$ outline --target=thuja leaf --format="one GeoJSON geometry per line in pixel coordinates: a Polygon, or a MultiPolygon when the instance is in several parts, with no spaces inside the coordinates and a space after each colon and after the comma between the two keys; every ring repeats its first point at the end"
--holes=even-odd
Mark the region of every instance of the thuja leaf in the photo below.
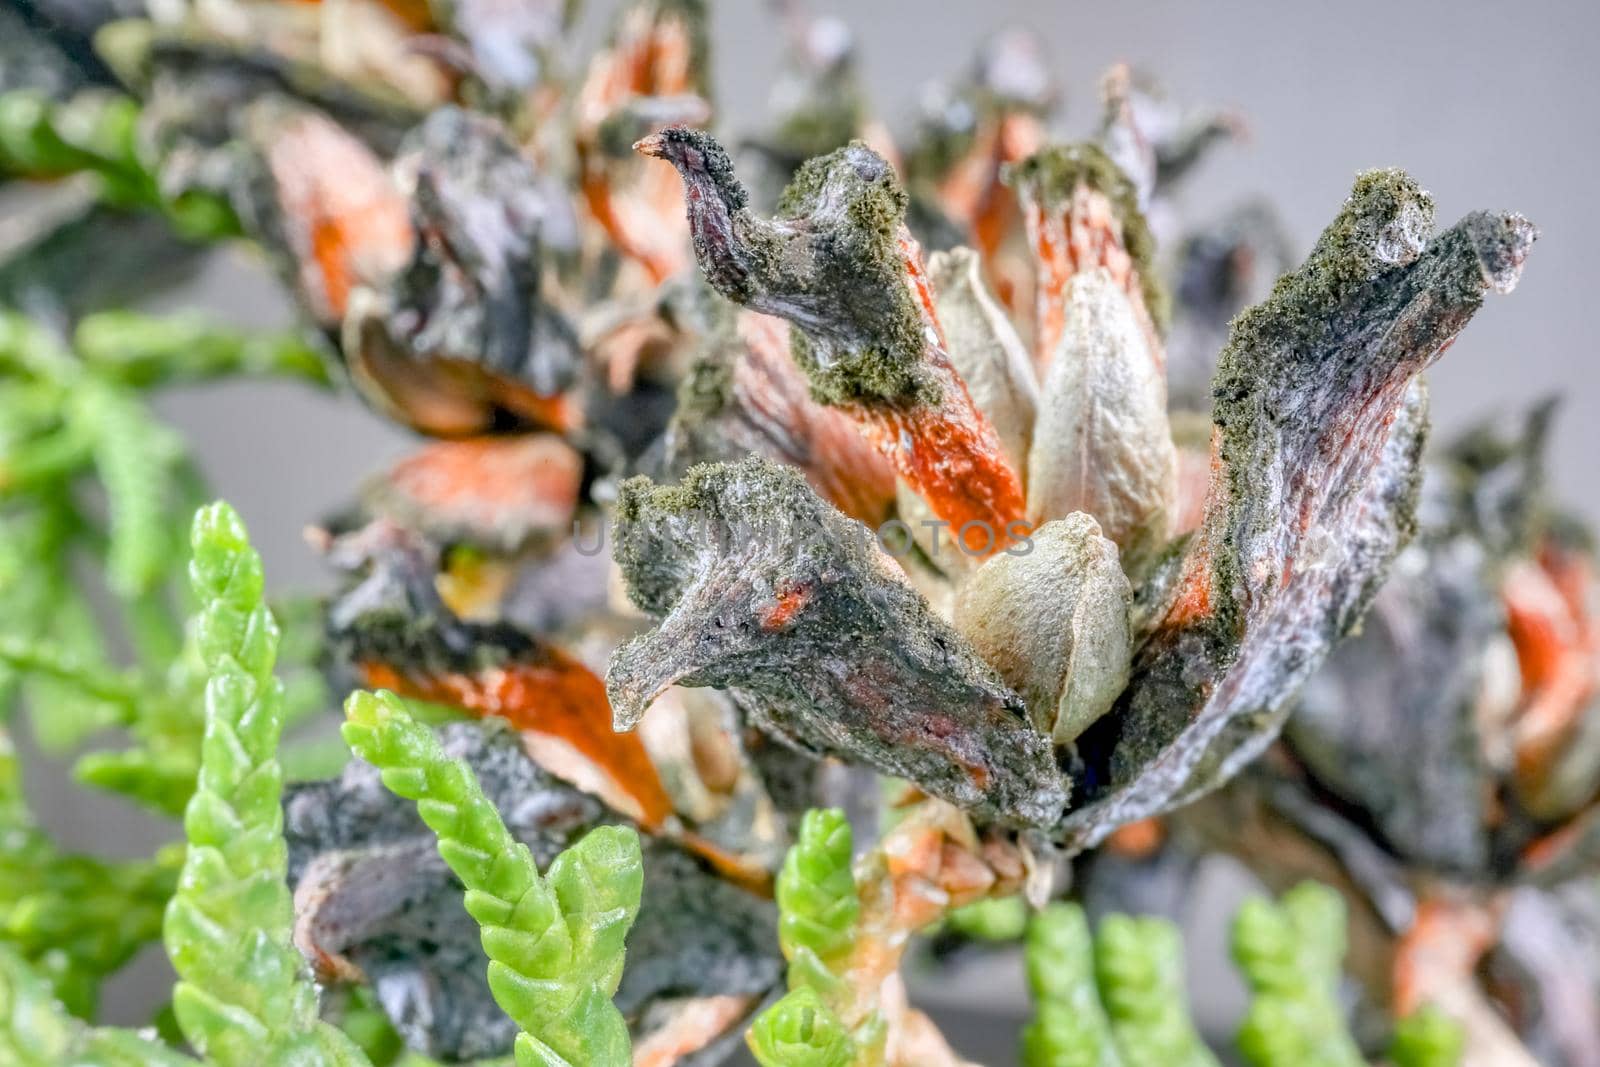
{"type": "Polygon", "coordinates": [[[35,973],[15,950],[0,944],[0,1061],[18,1067],[193,1067],[197,1062],[141,1035],[123,1030],[91,1027],[71,1015],[56,1000],[47,982],[35,973]]]}
{"type": "Polygon", "coordinates": [[[0,848],[0,940],[31,961],[69,1011],[88,1018],[95,1012],[101,983],[160,935],[163,910],[175,887],[183,853],[178,849],[164,850],[153,859],[110,864],[88,856],[60,852],[43,832],[28,823],[21,816],[0,823],[4,844],[0,848]]]}
{"type": "Polygon", "coordinates": [[[1287,892],[1277,904],[1260,897],[1246,901],[1235,918],[1232,934],[1232,953],[1253,997],[1237,1039],[1240,1052],[1251,1067],[1360,1067],[1365,1063],[1350,1033],[1338,997],[1340,966],[1345,950],[1345,916],[1343,899],[1332,889],[1306,882],[1287,892]]]}
{"type": "Polygon", "coordinates": [[[1027,933],[1025,955],[1028,982],[1036,1007],[1036,1016],[1023,1031],[1021,1048],[1023,1067],[1123,1067],[1124,1061],[1117,1051],[1110,1024],[1095,986],[1093,942],[1085,912],[1076,904],[1060,903],[1051,905],[1034,918],[1027,933]]]}
{"type": "Polygon", "coordinates": [[[87,376],[71,394],[74,420],[95,428],[93,451],[95,465],[104,486],[110,520],[110,542],[107,557],[108,578],[114,590],[125,596],[136,596],[152,589],[169,571],[168,560],[177,552],[168,519],[179,493],[178,470],[183,454],[182,442],[172,430],[155,421],[134,395],[87,376]]]}
{"type": "Polygon", "coordinates": [[[0,94],[0,174],[37,178],[55,178],[78,173],[92,173],[100,179],[105,200],[120,206],[161,208],[184,237],[219,238],[239,233],[239,222],[224,197],[189,191],[173,201],[163,196],[150,164],[141,157],[137,140],[138,104],[129,98],[98,90],[87,90],[60,104],[39,93],[26,89],[0,94]]]}
{"type": "Polygon", "coordinates": [[[209,677],[205,692],[206,721],[198,779],[184,819],[189,848],[177,893],[168,907],[164,931],[168,952],[181,979],[174,993],[174,1012],[188,1042],[218,1067],[267,1063],[354,1065],[366,1060],[348,1038],[318,1020],[316,989],[290,939],[292,913],[282,832],[281,773],[276,754],[281,728],[281,687],[273,674],[279,631],[264,603],[262,566],[235,511],[221,502],[200,510],[192,526],[191,586],[200,607],[195,629],[198,648],[209,677]]]}
{"type": "Polygon", "coordinates": [[[1203,1044],[1188,1014],[1183,969],[1181,932],[1175,925],[1162,919],[1112,915],[1102,921],[1096,940],[1095,972],[1100,994],[1121,1054],[1131,1064],[1159,1063],[1168,1067],[1218,1067],[1218,1061],[1203,1044]]]}
{"type": "Polygon", "coordinates": [[[622,973],[625,936],[639,908],[643,882],[642,859],[637,832],[625,827],[598,827],[558,856],[542,879],[527,846],[513,838],[467,764],[446,756],[430,730],[414,720],[394,694],[357,692],[347,701],[344,737],[354,752],[380,769],[385,785],[396,794],[416,801],[419,814],[438,836],[440,854],[466,887],[465,907],[482,928],[482,944],[490,960],[489,983],[497,1003],[522,1029],[514,1044],[518,1067],[623,1067],[631,1061],[631,1044],[626,1023],[611,1001],[622,973]]]}
{"type": "Polygon", "coordinates": [[[229,329],[192,316],[152,316],[131,310],[101,311],[84,317],[74,331],[74,347],[88,369],[118,382],[140,388],[176,382],[188,382],[233,374],[278,375],[301,378],[322,386],[329,383],[326,366],[318,352],[295,333],[252,332],[229,329]]]}
{"type": "Polygon", "coordinates": [[[855,1061],[855,1045],[848,1031],[814,988],[808,986],[793,990],[757,1018],[747,1036],[749,1047],[762,1067],[850,1067],[855,1061]]]}
{"type": "Polygon", "coordinates": [[[797,841],[787,854],[775,890],[780,911],[779,932],[780,948],[789,962],[788,983],[791,990],[810,986],[825,994],[836,989],[840,983],[838,973],[854,946],[859,908],[856,885],[851,869],[852,831],[842,809],[812,809],[804,815],[797,841]]]}
{"type": "Polygon", "coordinates": [[[852,867],[852,830],[843,810],[814,808],[805,814],[795,843],[787,854],[776,885],[780,947],[788,963],[788,994],[758,1017],[746,1040],[763,1067],[814,1067],[856,1063],[873,1056],[882,1039],[882,1022],[875,1012],[853,1032],[839,1014],[852,995],[845,975],[857,943],[860,902],[852,867]]]}
{"type": "Polygon", "coordinates": [[[1386,1056],[1394,1067],[1456,1067],[1461,1061],[1465,1046],[1465,1035],[1459,1024],[1430,1004],[1399,1020],[1386,1056]]]}

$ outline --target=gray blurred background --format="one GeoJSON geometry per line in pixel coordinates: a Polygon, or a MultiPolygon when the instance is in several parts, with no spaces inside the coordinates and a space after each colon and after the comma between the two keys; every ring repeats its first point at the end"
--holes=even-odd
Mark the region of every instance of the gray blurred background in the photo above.
{"type": "MultiPolygon", "coordinates": [[[[1556,392],[1566,400],[1553,440],[1555,490],[1577,511],[1599,520],[1600,424],[1591,417],[1600,399],[1591,338],[1600,226],[1594,188],[1600,149],[1600,80],[1593,53],[1600,36],[1600,4],[1455,2],[1286,4],[1278,0],[1107,2],[868,0],[813,0],[812,9],[842,15],[856,31],[868,87],[882,117],[902,129],[924,84],[968,60],[985,32],[1012,22],[1044,33],[1067,93],[1066,132],[1086,136],[1097,122],[1099,75],[1117,59],[1157,73],[1178,100],[1235,106],[1250,119],[1250,142],[1221,148],[1179,192],[1179,207],[1192,220],[1251,195],[1266,195],[1279,209],[1300,253],[1337,210],[1357,169],[1393,165],[1406,168],[1436,196],[1442,225],[1475,208],[1520,210],[1544,231],[1515,295],[1490,302],[1430,376],[1436,432],[1445,436],[1469,420],[1556,392]]],[[[322,397],[291,386],[229,385],[168,396],[162,408],[192,442],[214,487],[244,513],[275,585],[316,586],[326,579],[299,536],[304,523],[341,503],[368,472],[406,450],[412,441],[346,397],[322,397]]],[[[748,130],[760,121],[783,42],[764,4],[751,0],[712,0],[717,11],[714,42],[723,129],[748,130]]],[[[140,855],[171,829],[142,822],[118,805],[35,774],[41,810],[70,843],[115,855],[140,855]]],[[[1218,966],[1223,944],[1219,921],[1245,886],[1240,876],[1219,868],[1203,882],[1192,925],[1191,960],[1204,1017],[1226,1028],[1238,999],[1231,974],[1218,966]]],[[[220,254],[199,284],[157,306],[204,306],[253,326],[286,322],[289,308],[274,283],[246,255],[220,254]]],[[[1010,1003],[1010,1018],[984,1020],[941,1011],[963,1051],[991,1064],[1012,1063],[1021,988],[1015,969],[1000,963],[947,988],[943,1004],[1010,1003]]],[[[130,1022],[165,980],[159,959],[144,960],[119,980],[110,999],[111,1016],[130,1022]]]]}

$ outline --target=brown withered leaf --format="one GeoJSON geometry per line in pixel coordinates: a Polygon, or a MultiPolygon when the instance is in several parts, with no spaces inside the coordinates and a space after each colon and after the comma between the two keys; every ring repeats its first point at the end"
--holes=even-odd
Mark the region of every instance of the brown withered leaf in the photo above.
{"type": "Polygon", "coordinates": [[[1166,412],[1165,381],[1124,289],[1101,267],[1075,274],[1064,288],[1066,316],[1058,350],[1050,362],[1028,465],[1028,513],[1031,521],[1042,522],[1081,510],[1098,520],[1106,536],[1120,547],[1126,568],[1135,572],[1167,543],[1176,517],[1177,456],[1166,412]]]}
{"type": "Polygon", "coordinates": [[[1090,848],[1118,826],[1168,809],[1214,788],[1262,751],[1277,734],[1301,684],[1361,616],[1393,556],[1411,535],[1425,399],[1414,379],[1453,339],[1481,304],[1486,289],[1511,290],[1537,232],[1520,216],[1476,213],[1431,240],[1432,200],[1398,170],[1361,174],[1341,214],[1322,236],[1306,263],[1236,322],[1215,381],[1218,463],[1203,526],[1190,543],[1162,622],[1138,659],[1131,685],[1116,709],[1079,738],[1087,805],[1069,815],[1062,828],[1069,849],[1090,848]]]}
{"type": "Polygon", "coordinates": [[[961,587],[955,604],[954,625],[1025,700],[1035,728],[1063,746],[1110,709],[1127,684],[1132,651],[1129,623],[1131,588],[1121,569],[1115,545],[1101,535],[1099,526],[1088,514],[1076,513],[1036,528],[1030,535],[1027,554],[1000,553],[983,564],[961,587]]]}
{"type": "Polygon", "coordinates": [[[579,360],[576,336],[564,317],[541,298],[540,226],[556,208],[548,202],[534,170],[494,119],[447,107],[436,110],[408,137],[394,165],[396,187],[405,192],[416,246],[403,266],[357,294],[343,320],[342,345],[353,379],[372,402],[423,432],[441,436],[466,436],[520,425],[566,431],[575,423],[578,414],[563,393],[575,381],[579,360]]]}
{"type": "Polygon", "coordinates": [[[986,819],[1021,825],[1048,825],[1057,819],[1066,799],[1048,739],[1029,727],[1022,703],[956,632],[939,619],[872,548],[872,533],[819,500],[798,472],[756,457],[743,462],[695,467],[679,487],[657,487],[640,478],[624,484],[619,498],[616,555],[634,602],[661,621],[656,629],[623,645],[612,657],[607,684],[621,729],[630,726],[656,695],[675,684],[733,689],[762,728],[816,752],[837,754],[901,777],[986,819]]]}
{"type": "Polygon", "coordinates": [[[747,311],[728,317],[704,343],[680,389],[678,408],[665,440],[667,468],[678,477],[696,463],[735,460],[753,452],[800,469],[820,495],[848,515],[875,527],[888,518],[894,495],[894,471],[886,458],[865,439],[852,419],[835,408],[820,404],[810,396],[805,378],[789,357],[789,326],[783,320],[747,311]]]}

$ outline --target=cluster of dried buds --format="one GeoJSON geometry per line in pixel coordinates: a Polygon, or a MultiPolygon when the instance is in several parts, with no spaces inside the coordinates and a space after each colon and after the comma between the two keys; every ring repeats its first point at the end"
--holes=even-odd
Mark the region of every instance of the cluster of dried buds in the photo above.
{"type": "MultiPolygon", "coordinates": [[[[896,144],[863,106],[848,30],[792,8],[772,130],[729,149],[712,136],[705,11],[697,0],[641,0],[624,8],[606,45],[573,73],[574,4],[349,2],[321,7],[286,3],[162,5],[160,17],[103,28],[105,52],[142,101],[141,127],[166,192],[220,196],[270,256],[355,387],[375,407],[435,441],[389,470],[315,539],[352,579],[327,616],[336,659],[351,680],[510,722],[521,746],[473,735],[455,739],[528,841],[555,840],[601,820],[629,820],[654,836],[651,878],[622,993],[644,1063],[710,1062],[781,977],[765,891],[796,812],[822,800],[873,798],[854,767],[901,779],[927,809],[862,861],[883,889],[875,966],[857,969],[863,1003],[889,1008],[904,938],[955,903],[1047,884],[1054,857],[1075,855],[1216,790],[1275,743],[1303,685],[1362,616],[1414,529],[1426,399],[1419,379],[1492,291],[1511,290],[1536,232],[1522,217],[1477,212],[1436,233],[1430,196],[1399,170],[1364,172],[1307,258],[1246,312],[1263,274],[1287,265],[1269,215],[1250,207],[1194,234],[1178,230],[1169,191],[1206,149],[1239,129],[1232,115],[1181,110],[1122,67],[1105,79],[1103,118],[1088,141],[1059,140],[1050,67],[1026,33],[994,37],[969,73],[932,93],[912,135],[896,144]]],[[[413,821],[375,811],[374,776],[358,769],[290,799],[302,945],[330,979],[366,977],[416,1048],[456,1058],[500,1048],[485,988],[459,989],[457,956],[475,952],[413,821]]],[[[1515,712],[1492,717],[1482,767],[1528,807],[1478,807],[1449,862],[1497,872],[1512,853],[1555,854],[1539,836],[1596,792],[1563,758],[1578,720],[1569,643],[1593,638],[1569,594],[1580,559],[1558,538],[1496,573],[1528,690],[1515,712]]],[[[1290,743],[1306,772],[1399,758],[1341,699],[1304,715],[1290,743]]],[[[1406,665],[1393,681],[1421,720],[1434,705],[1406,665]]],[[[889,1047],[932,1048],[925,1019],[889,1010],[913,1032],[889,1047]]],[[[1434,597],[1433,580],[1406,572],[1390,597],[1434,597]]],[[[1457,565],[1429,540],[1404,558],[1429,569],[1457,565]]],[[[1431,777],[1391,775],[1439,804],[1431,777]]]]}

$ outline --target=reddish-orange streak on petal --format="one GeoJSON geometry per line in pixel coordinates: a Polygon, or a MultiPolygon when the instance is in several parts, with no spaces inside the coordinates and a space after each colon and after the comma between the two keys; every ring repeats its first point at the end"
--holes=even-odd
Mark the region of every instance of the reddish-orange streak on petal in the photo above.
{"type": "Polygon", "coordinates": [[[950,523],[953,532],[973,553],[986,556],[1005,548],[1026,533],[1024,496],[1020,477],[1007,460],[993,427],[973,402],[965,384],[949,359],[916,241],[902,231],[900,246],[907,277],[929,332],[926,356],[942,395],[938,405],[855,405],[848,409],[940,519],[950,523]]]}
{"type": "Polygon", "coordinates": [[[1023,197],[1023,216],[1034,254],[1037,277],[1036,302],[1035,362],[1042,378],[1060,346],[1066,325],[1066,289],[1071,279],[1079,273],[1103,267],[1128,297],[1148,341],[1158,371],[1165,372],[1165,351],[1146,304],[1139,272],[1125,246],[1122,225],[1108,196],[1082,183],[1073,189],[1067,202],[1048,212],[1035,194],[1023,197]]]}

